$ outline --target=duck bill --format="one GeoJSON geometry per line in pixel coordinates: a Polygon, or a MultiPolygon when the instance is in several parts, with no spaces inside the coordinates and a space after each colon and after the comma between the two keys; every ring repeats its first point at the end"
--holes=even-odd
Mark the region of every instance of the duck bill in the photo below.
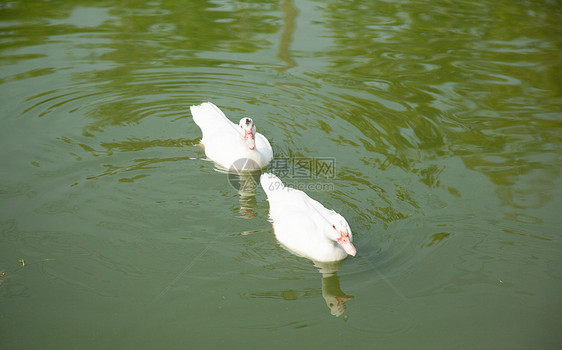
{"type": "Polygon", "coordinates": [[[343,232],[337,241],[347,254],[354,256],[356,255],[356,249],[352,243],[347,232],[343,232]]]}
{"type": "Polygon", "coordinates": [[[250,131],[245,131],[245,133],[244,138],[247,145],[250,150],[254,150],[255,146],[255,141],[253,133],[250,131]]]}

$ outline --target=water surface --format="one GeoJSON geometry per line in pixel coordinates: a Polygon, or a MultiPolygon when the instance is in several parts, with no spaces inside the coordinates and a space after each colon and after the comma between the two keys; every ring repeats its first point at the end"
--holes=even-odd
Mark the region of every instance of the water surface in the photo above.
{"type": "Polygon", "coordinates": [[[189,1],[139,3],[74,1],[7,1],[0,4],[0,139],[2,143],[0,182],[0,332],[4,348],[257,348],[426,348],[430,349],[523,348],[559,349],[562,344],[561,176],[562,86],[559,76],[562,45],[562,11],[557,1],[353,1],[189,1]],[[358,254],[336,266],[318,266],[279,247],[267,218],[268,206],[263,190],[241,196],[198,146],[200,131],[192,121],[188,106],[206,101],[217,103],[233,121],[251,115],[260,131],[269,138],[277,158],[287,160],[290,168],[302,171],[297,160],[318,158],[335,165],[334,172],[284,178],[295,185],[326,184],[308,194],[346,217],[353,231],[358,254]]]}

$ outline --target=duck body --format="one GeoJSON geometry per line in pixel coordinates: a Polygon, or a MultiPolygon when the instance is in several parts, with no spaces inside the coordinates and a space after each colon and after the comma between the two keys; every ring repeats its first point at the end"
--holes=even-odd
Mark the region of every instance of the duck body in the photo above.
{"type": "Polygon", "coordinates": [[[201,142],[204,145],[206,156],[222,167],[228,170],[246,171],[257,170],[266,167],[273,158],[273,152],[270,144],[266,137],[261,134],[256,132],[251,118],[242,118],[238,126],[230,121],[219,108],[210,102],[207,102],[200,105],[192,106],[190,108],[194,121],[200,128],[203,134],[201,142]]]}
{"type": "Polygon", "coordinates": [[[339,261],[345,259],[348,254],[355,255],[356,250],[352,243],[352,234],[348,224],[342,216],[334,211],[326,208],[319,202],[309,197],[305,192],[285,186],[279,178],[272,174],[266,173],[261,175],[260,182],[267,195],[270,206],[270,217],[277,240],[286,248],[297,255],[319,262],[339,261]]]}

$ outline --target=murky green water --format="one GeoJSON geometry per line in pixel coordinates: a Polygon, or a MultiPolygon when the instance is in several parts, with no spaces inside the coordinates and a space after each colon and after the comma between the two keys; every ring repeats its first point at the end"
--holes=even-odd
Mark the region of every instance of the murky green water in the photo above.
{"type": "Polygon", "coordinates": [[[141,2],[87,1],[5,1],[0,4],[0,207],[0,342],[3,349],[182,349],[236,348],[481,349],[559,349],[562,344],[561,168],[562,94],[562,8],[557,1],[228,1],[145,1],[141,2]],[[197,146],[200,135],[187,107],[209,100],[220,106],[234,120],[250,115],[269,139],[278,158],[297,164],[296,159],[319,157],[335,160],[336,173],[290,179],[296,184],[328,184],[310,195],[345,215],[353,229],[358,256],[343,261],[336,275],[322,273],[310,262],[279,248],[267,219],[268,207],[263,191],[242,198],[197,146]],[[343,315],[329,305],[349,298],[343,315]]]}

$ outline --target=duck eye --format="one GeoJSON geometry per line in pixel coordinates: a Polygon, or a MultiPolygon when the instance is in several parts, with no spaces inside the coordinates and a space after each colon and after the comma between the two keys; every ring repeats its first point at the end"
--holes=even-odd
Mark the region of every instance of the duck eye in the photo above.
{"type": "Polygon", "coordinates": [[[335,229],[336,229],[335,225],[332,225],[332,228],[335,229]]]}

